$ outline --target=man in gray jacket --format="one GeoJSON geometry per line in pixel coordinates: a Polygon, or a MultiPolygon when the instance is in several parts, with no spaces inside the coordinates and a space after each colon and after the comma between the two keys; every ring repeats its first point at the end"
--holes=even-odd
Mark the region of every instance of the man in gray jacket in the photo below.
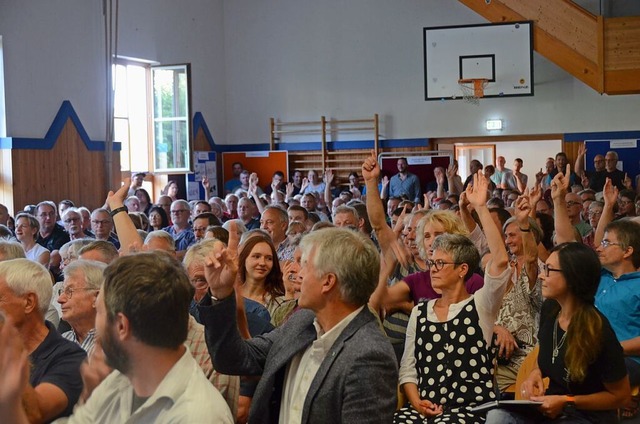
{"type": "Polygon", "coordinates": [[[223,373],[261,376],[249,414],[249,423],[390,423],[396,406],[397,366],[393,349],[381,330],[375,317],[366,306],[378,280],[379,256],[372,242],[356,232],[347,229],[327,228],[307,235],[301,242],[302,258],[298,276],[301,280],[301,293],[298,301],[301,308],[283,325],[270,333],[247,340],[242,339],[237,329],[233,283],[237,266],[234,240],[230,240],[228,249],[221,243],[208,259],[205,273],[211,296],[206,296],[199,307],[201,320],[205,325],[208,346],[216,367],[223,373]]]}

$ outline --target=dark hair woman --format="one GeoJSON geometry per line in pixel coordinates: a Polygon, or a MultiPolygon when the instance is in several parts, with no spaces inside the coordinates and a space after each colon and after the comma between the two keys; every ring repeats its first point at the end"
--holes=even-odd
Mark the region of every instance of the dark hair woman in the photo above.
{"type": "Polygon", "coordinates": [[[158,206],[152,206],[149,211],[148,218],[149,216],[149,230],[151,231],[156,230],[160,230],[169,226],[169,221],[167,215],[165,211],[162,207],[158,206]]]}
{"type": "Polygon", "coordinates": [[[487,422],[511,422],[534,423],[551,421],[608,423],[617,421],[615,409],[624,405],[630,399],[630,387],[621,346],[607,319],[594,307],[594,297],[599,284],[601,267],[596,252],[581,243],[563,243],[553,249],[540,274],[543,297],[547,299],[542,306],[540,328],[538,337],[540,348],[538,359],[538,368],[534,369],[522,386],[522,397],[543,403],[538,407],[538,415],[533,411],[525,416],[499,409],[488,413],[487,422]],[[550,377],[549,386],[545,392],[542,377],[550,377]]]}

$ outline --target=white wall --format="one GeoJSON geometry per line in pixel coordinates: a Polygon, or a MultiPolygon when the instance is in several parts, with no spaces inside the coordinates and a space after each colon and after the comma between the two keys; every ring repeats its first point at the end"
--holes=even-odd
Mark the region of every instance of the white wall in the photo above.
{"type": "Polygon", "coordinates": [[[252,0],[225,1],[225,37],[229,142],[240,143],[265,142],[268,136],[268,118],[273,116],[286,121],[326,117],[347,118],[369,116],[377,111],[383,120],[383,134],[388,138],[438,137],[485,135],[484,120],[499,117],[505,120],[504,134],[523,134],[626,130],[637,130],[639,126],[637,115],[640,104],[640,96],[601,96],[545,59],[535,55],[535,97],[483,100],[477,107],[459,101],[424,102],[422,28],[428,26],[455,25],[486,22],[460,3],[450,0],[324,0],[320,2],[293,0],[268,1],[252,0]]]}
{"type": "MultiPolygon", "coordinates": [[[[483,19],[454,0],[269,0],[129,0],[121,2],[119,54],[153,60],[166,64],[189,61],[192,65],[193,87],[193,110],[202,112],[218,144],[258,143],[268,141],[268,120],[271,116],[286,120],[329,118],[358,118],[381,114],[383,135],[389,138],[411,138],[485,135],[484,119],[499,117],[505,121],[504,135],[593,131],[637,130],[640,96],[601,96],[541,57],[535,56],[535,98],[485,99],[477,107],[457,101],[424,102],[422,28],[426,26],[484,23],[483,19]]],[[[62,101],[70,99],[92,139],[104,139],[104,77],[102,0],[0,0],[0,33],[3,37],[8,137],[43,137],[62,101]]]]}

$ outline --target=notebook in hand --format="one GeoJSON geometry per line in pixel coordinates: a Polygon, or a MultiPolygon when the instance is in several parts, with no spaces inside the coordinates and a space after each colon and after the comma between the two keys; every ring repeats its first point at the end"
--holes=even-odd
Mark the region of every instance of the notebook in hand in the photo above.
{"type": "Polygon", "coordinates": [[[543,403],[538,401],[524,400],[495,400],[477,406],[470,409],[471,412],[486,412],[492,409],[501,408],[510,410],[526,412],[542,404],[543,403]]]}

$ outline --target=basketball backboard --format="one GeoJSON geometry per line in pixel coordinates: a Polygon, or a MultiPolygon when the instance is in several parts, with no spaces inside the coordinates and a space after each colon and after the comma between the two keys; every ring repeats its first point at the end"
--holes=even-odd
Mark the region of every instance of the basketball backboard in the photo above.
{"type": "Polygon", "coordinates": [[[458,82],[462,79],[487,79],[488,83],[484,89],[484,97],[497,97],[530,96],[534,94],[533,73],[532,21],[505,23],[424,28],[425,100],[446,100],[462,98],[462,90],[458,82]]]}

